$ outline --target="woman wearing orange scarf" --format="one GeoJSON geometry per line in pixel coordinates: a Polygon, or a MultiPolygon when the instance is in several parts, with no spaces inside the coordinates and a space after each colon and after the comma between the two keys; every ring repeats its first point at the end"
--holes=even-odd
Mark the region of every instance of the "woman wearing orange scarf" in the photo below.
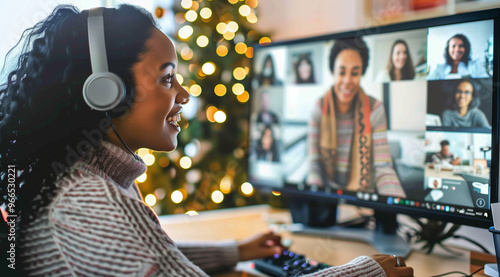
{"type": "Polygon", "coordinates": [[[366,94],[360,86],[361,77],[366,70],[368,63],[368,49],[364,41],[359,38],[337,39],[331,50],[330,57],[330,69],[333,75],[334,85],[318,102],[310,124],[309,141],[310,169],[307,181],[308,185],[329,186],[334,189],[340,189],[352,191],[373,192],[383,195],[401,197],[407,197],[394,170],[387,140],[387,120],[382,102],[366,94]]]}

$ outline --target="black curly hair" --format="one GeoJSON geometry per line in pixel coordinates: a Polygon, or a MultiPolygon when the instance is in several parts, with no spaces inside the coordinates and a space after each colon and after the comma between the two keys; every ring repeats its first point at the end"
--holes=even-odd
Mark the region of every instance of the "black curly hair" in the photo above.
{"type": "Polygon", "coordinates": [[[368,66],[369,56],[369,51],[368,47],[362,38],[363,37],[354,37],[350,38],[344,38],[335,40],[334,46],[332,48],[330,54],[329,65],[329,69],[333,74],[335,66],[335,61],[339,53],[344,50],[349,49],[353,50],[359,53],[362,60],[363,65],[362,70],[362,74],[365,73],[368,66]]]}
{"type": "MultiPolygon", "coordinates": [[[[15,188],[16,199],[15,214],[20,215],[21,223],[26,219],[31,220],[37,211],[48,204],[54,194],[56,179],[80,157],[95,149],[106,136],[110,121],[103,112],[91,110],[85,103],[82,96],[82,87],[86,79],[91,73],[87,24],[88,10],[80,11],[72,5],[57,6],[47,18],[25,31],[18,43],[8,55],[21,46],[21,52],[16,64],[0,87],[0,206],[7,204],[12,195],[8,195],[9,176],[14,178],[12,169],[15,168],[15,188]]],[[[109,70],[133,86],[135,82],[130,68],[140,60],[141,54],[146,52],[145,44],[156,26],[155,20],[148,12],[141,8],[129,5],[122,5],[115,9],[104,9],[104,19],[105,39],[109,70]]]]}

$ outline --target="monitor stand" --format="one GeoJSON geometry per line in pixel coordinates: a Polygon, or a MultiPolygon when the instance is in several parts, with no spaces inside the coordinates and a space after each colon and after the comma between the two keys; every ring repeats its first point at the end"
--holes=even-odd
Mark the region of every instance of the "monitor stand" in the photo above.
{"type": "Polygon", "coordinates": [[[381,254],[397,255],[406,258],[411,251],[410,245],[407,241],[397,234],[397,227],[396,214],[389,212],[374,211],[375,228],[368,228],[368,219],[354,227],[344,226],[336,226],[337,206],[337,202],[323,202],[293,199],[290,202],[290,209],[294,223],[300,223],[299,227],[296,224],[292,231],[296,234],[301,234],[319,236],[330,238],[350,240],[364,242],[370,244],[381,254]]]}

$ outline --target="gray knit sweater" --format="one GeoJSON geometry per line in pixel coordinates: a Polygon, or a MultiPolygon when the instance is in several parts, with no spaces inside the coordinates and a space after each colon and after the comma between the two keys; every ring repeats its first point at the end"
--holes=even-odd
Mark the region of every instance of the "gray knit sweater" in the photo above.
{"type": "MultiPolygon", "coordinates": [[[[238,261],[237,243],[233,241],[176,245],[161,227],[154,212],[142,202],[134,180],[146,171],[146,165],[111,143],[103,142],[102,149],[75,163],[66,175],[56,182],[56,196],[49,205],[40,210],[35,220],[22,230],[18,251],[22,261],[23,269],[31,276],[205,276],[209,273],[219,270],[232,268],[238,261]]],[[[315,276],[386,276],[380,266],[371,258],[362,256],[345,265],[331,268],[313,275],[315,276]]]]}

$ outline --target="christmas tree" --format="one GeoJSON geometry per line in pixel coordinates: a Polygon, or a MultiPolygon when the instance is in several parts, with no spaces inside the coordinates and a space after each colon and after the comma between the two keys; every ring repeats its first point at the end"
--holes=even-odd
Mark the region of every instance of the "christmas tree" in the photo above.
{"type": "MultiPolygon", "coordinates": [[[[235,0],[183,0],[175,2],[173,10],[178,27],[175,34],[169,36],[175,40],[179,58],[177,79],[192,95],[190,102],[186,105],[183,119],[180,124],[182,130],[178,137],[179,143],[177,150],[171,153],[154,153],[147,149],[140,149],[139,154],[148,165],[148,171],[138,179],[140,189],[145,197],[145,201],[160,214],[182,213],[262,203],[262,199],[255,193],[251,184],[247,182],[247,138],[248,110],[251,59],[253,55],[252,45],[258,42],[263,44],[271,41],[251,27],[257,20],[256,9],[258,5],[258,0],[239,1],[235,0]]],[[[166,12],[160,5],[155,12],[156,18],[161,18],[166,12]]]]}

